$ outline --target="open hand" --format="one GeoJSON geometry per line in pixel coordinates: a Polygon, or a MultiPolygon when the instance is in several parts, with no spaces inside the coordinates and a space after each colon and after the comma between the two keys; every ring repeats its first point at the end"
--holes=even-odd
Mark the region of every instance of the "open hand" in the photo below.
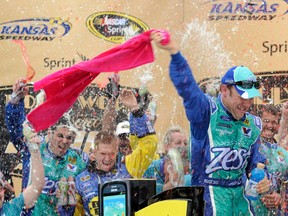
{"type": "Polygon", "coordinates": [[[273,208],[277,207],[280,203],[281,202],[281,198],[280,194],[279,194],[274,191],[272,194],[267,194],[262,197],[261,200],[265,205],[268,208],[273,208]]]}

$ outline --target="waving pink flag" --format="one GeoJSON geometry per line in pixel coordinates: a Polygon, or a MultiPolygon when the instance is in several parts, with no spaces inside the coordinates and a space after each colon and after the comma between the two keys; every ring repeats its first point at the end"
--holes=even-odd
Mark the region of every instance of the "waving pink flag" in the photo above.
{"type": "Polygon", "coordinates": [[[134,37],[126,42],[103,53],[88,61],[84,61],[70,67],[58,71],[34,83],[34,91],[44,90],[46,94],[46,101],[28,114],[27,119],[33,126],[36,131],[44,130],[56,123],[61,117],[74,103],[81,92],[102,72],[110,72],[127,70],[154,61],[154,56],[151,44],[150,36],[151,30],[134,37]]]}

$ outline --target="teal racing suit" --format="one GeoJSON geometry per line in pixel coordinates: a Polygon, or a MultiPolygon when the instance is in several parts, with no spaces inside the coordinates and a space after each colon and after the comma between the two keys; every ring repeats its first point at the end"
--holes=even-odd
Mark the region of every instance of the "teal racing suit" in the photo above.
{"type": "Polygon", "coordinates": [[[24,198],[22,192],[19,196],[13,199],[8,202],[4,203],[3,204],[2,208],[0,208],[0,216],[8,216],[17,215],[17,216],[21,214],[22,206],[23,208],[25,204],[24,202],[24,198]]]}
{"type": "MultiPolygon", "coordinates": [[[[45,185],[35,205],[35,207],[24,212],[26,216],[27,215],[47,215],[51,216],[54,215],[58,215],[56,207],[58,199],[56,197],[56,190],[61,177],[66,177],[73,176],[74,178],[81,172],[86,169],[86,162],[82,158],[76,151],[72,149],[68,149],[64,155],[60,157],[53,154],[49,149],[49,144],[44,141],[43,142],[40,147],[41,156],[44,168],[45,181],[45,185]]],[[[24,182],[22,184],[23,189],[29,185],[29,180],[31,175],[30,170],[30,154],[26,144],[23,140],[23,135],[22,131],[23,127],[22,124],[25,119],[24,103],[22,99],[19,104],[14,104],[8,103],[6,107],[6,122],[8,130],[9,130],[10,138],[16,149],[21,151],[23,163],[23,178],[24,182]]]]}
{"type": "Polygon", "coordinates": [[[244,195],[244,180],[249,172],[259,163],[265,163],[265,156],[259,152],[259,147],[260,143],[259,138],[262,128],[262,124],[261,119],[248,113],[245,114],[242,119],[236,120],[232,115],[225,107],[221,100],[221,94],[217,99],[204,94],[198,86],[190,68],[183,56],[179,52],[171,56],[172,58],[170,65],[170,77],[177,90],[178,94],[182,97],[187,117],[190,123],[191,137],[191,180],[192,186],[204,186],[205,215],[253,215],[252,209],[244,195]]]}

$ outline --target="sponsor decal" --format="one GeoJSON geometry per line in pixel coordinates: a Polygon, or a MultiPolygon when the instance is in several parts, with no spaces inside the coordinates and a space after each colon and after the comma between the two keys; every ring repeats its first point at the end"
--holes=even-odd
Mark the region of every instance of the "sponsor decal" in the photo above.
{"type": "Polygon", "coordinates": [[[250,123],[248,119],[246,118],[243,123],[248,126],[250,126],[250,123]]]}
{"type": "Polygon", "coordinates": [[[56,190],[58,187],[58,183],[60,182],[56,181],[55,181],[51,179],[48,179],[50,178],[45,176],[45,184],[42,191],[42,194],[45,194],[51,196],[56,195],[56,190]]]}
{"type": "Polygon", "coordinates": [[[52,41],[57,38],[60,38],[66,35],[71,29],[72,25],[70,22],[63,20],[59,18],[32,18],[26,19],[16,20],[0,23],[0,40],[7,40],[11,39],[13,40],[46,41],[52,41]]]}
{"type": "Polygon", "coordinates": [[[131,38],[139,34],[149,30],[149,28],[144,22],[137,18],[133,16],[124,13],[109,11],[99,12],[93,14],[88,17],[86,21],[86,25],[90,32],[100,38],[110,42],[117,43],[122,43],[131,38]]]}
{"type": "Polygon", "coordinates": [[[280,18],[288,12],[287,8],[288,0],[282,1],[278,3],[261,0],[250,0],[246,1],[244,0],[228,1],[210,0],[212,1],[207,1],[200,5],[207,7],[207,5],[209,10],[208,14],[208,20],[211,21],[270,21],[275,19],[280,18]]]}
{"type": "Polygon", "coordinates": [[[256,116],[255,115],[254,122],[257,128],[261,131],[262,131],[262,122],[260,117],[256,116]]]}
{"type": "Polygon", "coordinates": [[[72,164],[76,164],[77,160],[77,158],[75,157],[68,157],[68,161],[72,164]]]}
{"type": "Polygon", "coordinates": [[[284,164],[285,160],[283,159],[285,158],[283,152],[279,151],[276,153],[278,154],[277,158],[277,162],[283,164],[284,164]]]}
{"type": "Polygon", "coordinates": [[[223,123],[217,123],[217,126],[228,128],[232,128],[232,125],[223,123]]]}
{"type": "Polygon", "coordinates": [[[211,98],[210,102],[211,100],[211,104],[212,114],[214,114],[218,109],[218,108],[216,104],[212,98],[211,98]]]}
{"type": "Polygon", "coordinates": [[[251,137],[252,131],[252,129],[251,128],[243,127],[241,129],[243,134],[247,137],[251,137]]]}
{"type": "Polygon", "coordinates": [[[228,116],[220,116],[220,119],[224,121],[232,121],[232,119],[228,116]]]}
{"type": "Polygon", "coordinates": [[[250,154],[250,150],[244,149],[245,148],[236,149],[232,149],[229,147],[215,147],[211,149],[211,151],[215,156],[210,163],[206,168],[205,173],[208,175],[218,170],[226,170],[224,171],[231,170],[235,170],[242,169],[243,167],[246,163],[247,158],[250,154]],[[231,163],[231,158],[233,158],[233,163],[231,163]]]}
{"type": "Polygon", "coordinates": [[[94,196],[96,197],[93,197],[90,201],[88,205],[90,213],[90,215],[94,216],[98,216],[99,215],[98,196],[94,196]]]}
{"type": "Polygon", "coordinates": [[[73,164],[67,164],[67,170],[71,172],[76,172],[77,170],[77,166],[73,164]]]}
{"type": "Polygon", "coordinates": [[[86,181],[90,179],[92,177],[89,175],[87,175],[80,178],[81,181],[86,181]]]}
{"type": "Polygon", "coordinates": [[[216,128],[215,130],[219,135],[220,136],[224,136],[228,134],[229,135],[230,135],[234,133],[234,130],[229,131],[229,130],[222,129],[216,128]]]}

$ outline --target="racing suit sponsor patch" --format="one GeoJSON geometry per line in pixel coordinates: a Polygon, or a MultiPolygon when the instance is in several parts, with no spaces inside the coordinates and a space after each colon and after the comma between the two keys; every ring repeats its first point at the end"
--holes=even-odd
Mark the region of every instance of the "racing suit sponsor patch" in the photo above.
{"type": "Polygon", "coordinates": [[[284,154],[280,151],[278,151],[277,154],[278,154],[277,157],[277,162],[283,164],[285,163],[284,156],[284,154]]]}
{"type": "Polygon", "coordinates": [[[221,123],[217,123],[217,126],[228,128],[232,128],[232,125],[230,124],[221,123]]]}
{"type": "Polygon", "coordinates": [[[250,126],[250,123],[248,119],[247,118],[244,120],[244,124],[248,126],[250,126]]]}
{"type": "Polygon", "coordinates": [[[99,214],[98,200],[98,196],[97,196],[92,199],[91,200],[88,205],[89,207],[90,214],[93,216],[98,216],[99,214]]]}
{"type": "Polygon", "coordinates": [[[244,135],[245,136],[250,138],[252,133],[252,129],[247,127],[241,127],[241,130],[244,135]]]}
{"type": "Polygon", "coordinates": [[[89,175],[87,175],[82,177],[79,179],[82,181],[87,181],[92,177],[89,175]]]}
{"type": "Polygon", "coordinates": [[[75,173],[77,170],[77,166],[73,164],[67,164],[67,170],[75,173]]]}
{"type": "Polygon", "coordinates": [[[260,118],[256,116],[254,116],[254,122],[257,128],[261,131],[262,129],[262,123],[260,118]]]}
{"type": "Polygon", "coordinates": [[[223,115],[219,117],[221,118],[220,119],[224,121],[232,121],[232,119],[228,116],[223,115]]]}
{"type": "Polygon", "coordinates": [[[75,157],[68,157],[68,161],[72,164],[76,164],[77,160],[77,158],[75,157]]]}
{"type": "Polygon", "coordinates": [[[234,130],[230,130],[232,131],[221,129],[217,128],[215,130],[220,134],[218,135],[223,136],[228,134],[229,135],[233,134],[234,132],[234,130]]]}
{"type": "Polygon", "coordinates": [[[218,109],[218,108],[215,102],[211,97],[210,100],[211,104],[210,102],[211,106],[211,113],[214,114],[218,109]]]}
{"type": "Polygon", "coordinates": [[[58,181],[54,181],[50,179],[47,177],[45,177],[45,184],[43,188],[42,193],[47,195],[52,196],[56,194],[56,190],[58,187],[58,181]]]}
{"type": "Polygon", "coordinates": [[[215,156],[211,162],[207,167],[205,171],[205,173],[209,175],[209,174],[214,172],[218,170],[226,170],[224,171],[231,170],[235,170],[242,169],[242,168],[246,162],[247,158],[251,152],[244,148],[238,149],[232,149],[229,147],[215,147],[210,150],[210,151],[217,154],[214,154],[218,156],[215,156]],[[233,159],[233,163],[231,163],[231,158],[233,159]]]}

